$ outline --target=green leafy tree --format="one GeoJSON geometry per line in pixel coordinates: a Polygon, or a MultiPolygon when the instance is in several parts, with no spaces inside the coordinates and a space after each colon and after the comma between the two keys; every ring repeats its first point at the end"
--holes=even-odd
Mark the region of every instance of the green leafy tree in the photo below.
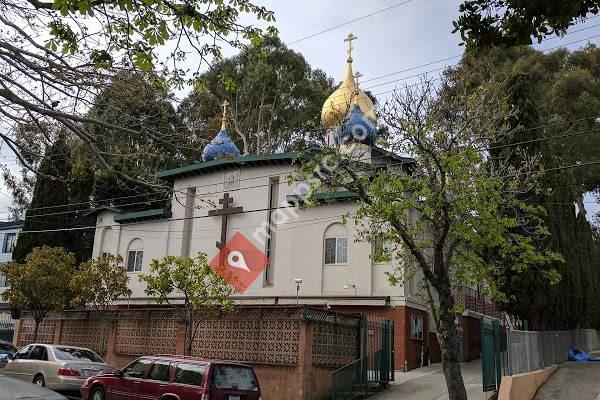
{"type": "Polygon", "coordinates": [[[109,254],[102,257],[86,261],[80,265],[78,270],[73,274],[70,284],[71,289],[76,295],[73,300],[73,304],[78,305],[84,305],[88,304],[98,310],[107,310],[117,300],[131,295],[131,291],[128,287],[129,278],[123,263],[122,256],[109,254]]]}
{"type": "Polygon", "coordinates": [[[201,149],[182,128],[172,102],[172,95],[155,74],[147,74],[123,72],[114,77],[108,86],[94,99],[94,103],[87,116],[100,121],[111,122],[114,126],[109,127],[96,124],[89,124],[86,129],[98,139],[95,145],[105,156],[100,160],[79,141],[75,157],[89,162],[94,170],[92,195],[95,201],[138,195],[124,199],[110,201],[111,205],[129,207],[126,205],[133,203],[129,208],[145,208],[144,204],[138,204],[145,200],[152,201],[146,206],[156,208],[159,200],[164,198],[164,188],[156,179],[156,172],[164,169],[200,161],[201,149]],[[138,182],[133,182],[127,177],[135,177],[138,182]]]}
{"type": "MultiPolygon", "coordinates": [[[[107,254],[107,255],[95,259],[89,260],[81,264],[78,269],[71,278],[70,285],[72,292],[77,294],[72,301],[72,305],[79,306],[91,305],[97,311],[107,311],[118,299],[130,296],[132,293],[128,286],[129,278],[120,255],[107,254]]],[[[104,312],[96,313],[97,318],[102,322],[101,328],[102,332],[102,340],[100,344],[100,352],[103,354],[106,350],[106,327],[107,325],[104,312]]]]}
{"type": "Polygon", "coordinates": [[[75,257],[73,253],[67,252],[64,248],[58,247],[43,246],[34,248],[27,256],[24,263],[11,262],[0,267],[10,283],[10,287],[2,294],[2,298],[10,303],[12,307],[28,310],[32,313],[34,321],[34,329],[33,342],[37,340],[38,329],[40,323],[50,311],[61,311],[67,306],[72,295],[69,284],[75,265],[75,257]]]}
{"type": "Polygon", "coordinates": [[[598,192],[600,185],[600,166],[591,164],[600,152],[600,125],[597,119],[597,111],[600,106],[600,82],[597,78],[600,71],[600,49],[590,45],[576,51],[560,50],[546,54],[527,48],[491,49],[476,56],[467,55],[459,66],[446,73],[449,79],[464,82],[472,89],[487,86],[504,94],[508,101],[516,107],[516,111],[509,121],[513,131],[494,145],[490,153],[493,157],[518,165],[523,162],[523,154],[535,155],[546,171],[540,179],[540,193],[524,193],[522,197],[545,208],[545,221],[551,235],[539,245],[543,248],[548,246],[563,256],[564,261],[550,265],[562,275],[559,284],[551,285],[540,277],[545,271],[536,268],[517,273],[509,270],[499,279],[508,300],[499,304],[503,310],[529,322],[529,326],[535,329],[565,329],[600,326],[600,300],[597,289],[600,285],[597,267],[600,248],[593,238],[593,226],[585,219],[588,213],[583,198],[586,193],[598,192]]]}
{"type": "Polygon", "coordinates": [[[538,0],[464,0],[459,7],[460,16],[454,23],[454,33],[458,31],[469,49],[483,49],[498,45],[507,46],[531,44],[534,37],[539,42],[547,36],[556,35],[560,36],[565,34],[570,26],[584,19],[590,14],[598,14],[600,1],[593,0],[550,1],[538,0]]]}
{"type": "MultiPolygon", "coordinates": [[[[57,123],[77,137],[93,155],[109,169],[106,154],[95,145],[100,138],[88,129],[93,126],[133,133],[135,128],[115,125],[114,121],[98,120],[88,113],[96,96],[106,88],[118,73],[125,71],[136,73],[154,73],[162,84],[178,89],[194,85],[197,77],[193,72],[205,67],[222,57],[221,49],[223,45],[241,48],[250,43],[258,44],[265,33],[274,34],[277,30],[267,25],[275,19],[272,12],[247,0],[224,1],[152,0],[99,1],[83,0],[9,0],[3,2],[0,11],[0,83],[0,108],[5,129],[0,132],[0,137],[28,169],[35,170],[36,166],[28,162],[27,156],[33,149],[19,141],[17,128],[25,119],[48,123],[57,123]],[[168,51],[162,51],[168,45],[168,51]]],[[[137,177],[127,176],[134,182],[138,181],[137,177]]]]}
{"type": "Polygon", "coordinates": [[[159,304],[168,304],[178,312],[186,327],[185,344],[185,355],[191,355],[193,342],[202,317],[230,310],[234,307],[232,296],[236,290],[220,274],[211,268],[204,253],[199,253],[193,258],[184,258],[176,256],[167,256],[160,260],[152,260],[149,274],[141,274],[139,280],[147,285],[145,291],[148,296],[155,297],[159,304]],[[184,301],[181,307],[173,301],[174,297],[183,297],[184,301]]]}
{"type": "MultiPolygon", "coordinates": [[[[537,205],[529,205],[514,194],[534,188],[537,174],[530,164],[525,163],[517,168],[509,164],[499,164],[491,168],[486,157],[488,146],[511,130],[506,122],[514,113],[503,97],[490,90],[468,91],[458,86],[450,97],[427,80],[419,87],[407,87],[404,91],[395,93],[381,114],[390,131],[390,138],[385,146],[401,154],[408,154],[414,158],[415,164],[397,161],[365,163],[359,147],[349,151],[324,150],[303,164],[301,179],[307,179],[312,189],[308,194],[307,203],[320,190],[348,190],[358,194],[359,204],[354,219],[359,231],[359,240],[369,241],[384,240],[391,245],[389,256],[405,261],[403,266],[389,277],[392,284],[401,284],[413,275],[420,280],[436,329],[441,350],[443,370],[450,400],[467,399],[460,368],[456,316],[461,311],[456,302],[454,289],[463,285],[482,284],[490,295],[503,298],[495,280],[504,269],[525,270],[533,266],[544,265],[559,257],[549,251],[539,251],[535,242],[548,234],[541,218],[542,209],[537,205]],[[508,208],[521,210],[519,218],[508,218],[503,211],[508,208]],[[517,225],[528,229],[528,235],[512,232],[517,225]],[[500,258],[488,256],[495,253],[502,254],[500,258]]],[[[547,277],[555,282],[557,275],[550,270],[547,277]]]]}
{"type": "Polygon", "coordinates": [[[205,143],[213,139],[221,124],[221,102],[226,98],[230,104],[230,135],[240,144],[239,148],[243,154],[257,154],[302,149],[314,144],[323,144],[324,135],[319,126],[321,108],[328,95],[333,91],[333,80],[320,70],[311,68],[302,55],[288,48],[276,37],[269,37],[255,45],[242,50],[238,55],[218,62],[207,72],[199,76],[197,89],[183,100],[179,108],[179,114],[195,140],[205,143]]]}

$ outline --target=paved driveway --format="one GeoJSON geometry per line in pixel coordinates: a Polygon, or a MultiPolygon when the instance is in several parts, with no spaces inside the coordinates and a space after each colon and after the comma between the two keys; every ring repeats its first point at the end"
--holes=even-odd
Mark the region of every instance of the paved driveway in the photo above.
{"type": "MultiPolygon", "coordinates": [[[[370,398],[370,400],[444,400],[448,398],[445,381],[441,368],[441,364],[434,364],[434,365],[417,369],[406,373],[397,372],[395,376],[395,383],[391,385],[389,389],[370,398]]],[[[488,398],[482,389],[481,362],[479,360],[462,364],[462,371],[469,400],[484,400],[488,398]]]]}
{"type": "Polygon", "coordinates": [[[561,364],[560,367],[536,393],[535,400],[595,400],[600,399],[600,362],[588,362],[584,363],[568,362],[561,364]]]}

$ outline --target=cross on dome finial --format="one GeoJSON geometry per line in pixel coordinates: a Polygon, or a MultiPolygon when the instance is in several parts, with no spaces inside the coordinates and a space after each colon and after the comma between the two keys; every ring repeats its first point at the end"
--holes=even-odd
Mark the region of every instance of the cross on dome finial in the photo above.
{"type": "Polygon", "coordinates": [[[347,60],[350,64],[353,61],[352,56],[352,51],[353,49],[352,42],[357,39],[357,36],[356,36],[351,33],[350,32],[345,40],[343,41],[348,43],[348,48],[347,52],[348,56],[347,60]]]}
{"type": "Polygon", "coordinates": [[[226,130],[227,126],[227,116],[228,118],[227,111],[227,107],[231,104],[226,100],[225,99],[221,105],[222,109],[223,107],[222,119],[222,123],[221,130],[226,130]]]}
{"type": "Polygon", "coordinates": [[[354,97],[354,104],[358,104],[359,94],[360,94],[359,89],[359,78],[360,78],[364,75],[358,71],[353,75],[356,85],[356,89],[353,93],[354,97]]]}

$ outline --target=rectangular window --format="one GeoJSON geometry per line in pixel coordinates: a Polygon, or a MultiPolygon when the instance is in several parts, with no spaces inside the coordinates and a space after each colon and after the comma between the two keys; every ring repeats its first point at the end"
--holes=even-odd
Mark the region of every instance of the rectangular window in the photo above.
{"type": "Polygon", "coordinates": [[[348,245],[347,238],[325,238],[325,264],[343,264],[348,262],[348,245]]]}
{"type": "Polygon", "coordinates": [[[3,249],[3,253],[12,253],[13,250],[16,244],[17,237],[16,233],[6,233],[4,236],[3,249]]]}
{"type": "Polygon", "coordinates": [[[423,317],[413,314],[411,316],[411,339],[417,339],[422,340],[423,338],[423,317]]]}
{"type": "Polygon", "coordinates": [[[187,364],[183,364],[179,363],[176,368],[174,377],[172,382],[188,385],[198,386],[202,386],[205,369],[204,365],[187,364]]]}
{"type": "Polygon", "coordinates": [[[156,361],[151,368],[148,375],[148,379],[161,381],[168,382],[170,378],[170,363],[162,361],[156,361]]]}
{"type": "Polygon", "coordinates": [[[257,386],[257,379],[252,369],[243,366],[231,365],[219,365],[215,367],[213,379],[213,384],[216,389],[224,390],[255,390],[257,386]]]}
{"type": "Polygon", "coordinates": [[[7,279],[6,276],[0,273],[0,287],[7,287],[8,285],[7,279]]]}
{"type": "Polygon", "coordinates": [[[128,251],[127,270],[129,272],[138,272],[142,270],[143,252],[144,251],[128,251]]]}

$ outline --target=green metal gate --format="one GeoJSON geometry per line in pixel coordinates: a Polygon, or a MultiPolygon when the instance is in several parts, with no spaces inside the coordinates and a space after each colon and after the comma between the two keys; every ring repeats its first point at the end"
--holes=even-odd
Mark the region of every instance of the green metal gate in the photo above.
{"type": "Polygon", "coordinates": [[[501,356],[501,335],[499,323],[496,319],[490,324],[485,322],[482,316],[480,325],[481,329],[481,360],[483,388],[484,392],[499,390],[502,375],[501,356]]]}
{"type": "Polygon", "coordinates": [[[363,315],[360,325],[360,358],[332,372],[332,400],[351,400],[362,396],[367,393],[380,390],[387,387],[389,383],[394,380],[394,328],[393,321],[387,320],[369,320],[367,316],[363,315]]]}

